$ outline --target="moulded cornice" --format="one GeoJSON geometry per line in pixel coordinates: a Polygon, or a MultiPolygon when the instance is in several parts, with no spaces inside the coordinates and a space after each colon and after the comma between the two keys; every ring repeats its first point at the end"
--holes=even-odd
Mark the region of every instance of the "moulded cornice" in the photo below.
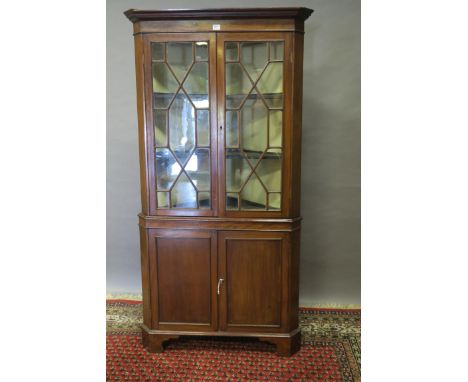
{"type": "Polygon", "coordinates": [[[303,7],[284,7],[280,8],[221,8],[199,9],[182,9],[160,10],[145,10],[129,9],[124,13],[132,23],[143,21],[172,20],[197,20],[216,19],[218,20],[229,19],[294,19],[304,21],[312,14],[313,10],[303,7]]]}

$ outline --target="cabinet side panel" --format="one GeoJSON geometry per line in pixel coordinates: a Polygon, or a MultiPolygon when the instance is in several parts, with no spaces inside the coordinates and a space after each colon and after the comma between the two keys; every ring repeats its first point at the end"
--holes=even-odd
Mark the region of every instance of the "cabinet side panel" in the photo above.
{"type": "Polygon", "coordinates": [[[291,169],[291,194],[292,204],[291,209],[292,217],[300,216],[301,181],[301,152],[302,130],[302,114],[303,92],[303,47],[304,35],[300,33],[291,33],[293,41],[293,55],[292,53],[293,65],[292,80],[291,82],[293,98],[292,102],[293,108],[293,127],[291,133],[292,152],[291,169]]]}
{"type": "Polygon", "coordinates": [[[226,251],[227,287],[227,325],[265,325],[280,326],[281,322],[282,269],[282,240],[266,239],[228,239],[226,251]]]}
{"type": "Polygon", "coordinates": [[[289,270],[289,303],[288,322],[289,330],[291,331],[297,328],[299,324],[298,318],[299,304],[299,272],[300,250],[300,230],[296,230],[290,234],[291,246],[290,263],[289,270]]]}
{"type": "Polygon", "coordinates": [[[149,182],[147,156],[147,144],[145,127],[146,123],[145,112],[144,72],[143,41],[142,35],[135,35],[134,41],[135,45],[135,59],[136,81],[137,106],[138,120],[139,152],[141,194],[142,214],[148,214],[149,203],[148,180],[149,182]]]}
{"type": "Polygon", "coordinates": [[[147,327],[151,327],[151,314],[150,291],[149,261],[148,250],[148,243],[147,230],[140,226],[140,240],[141,262],[142,291],[143,305],[143,322],[147,327]]]}
{"type": "Polygon", "coordinates": [[[210,302],[211,294],[211,266],[210,262],[211,248],[210,238],[185,238],[157,237],[156,242],[157,263],[158,273],[159,307],[159,317],[160,323],[190,323],[209,324],[211,320],[210,302]]]}

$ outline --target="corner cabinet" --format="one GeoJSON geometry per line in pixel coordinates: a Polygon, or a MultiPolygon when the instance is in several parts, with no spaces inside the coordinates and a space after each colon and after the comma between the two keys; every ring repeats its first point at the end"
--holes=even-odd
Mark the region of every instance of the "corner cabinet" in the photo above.
{"type": "Polygon", "coordinates": [[[300,330],[298,326],[298,295],[300,220],[300,177],[303,51],[304,22],[313,12],[306,8],[253,8],[155,11],[130,10],[124,13],[134,23],[142,212],[139,216],[144,317],[142,329],[144,346],[151,352],[161,352],[165,342],[183,335],[236,336],[253,337],[276,344],[278,354],[291,355],[300,348],[300,330]]]}

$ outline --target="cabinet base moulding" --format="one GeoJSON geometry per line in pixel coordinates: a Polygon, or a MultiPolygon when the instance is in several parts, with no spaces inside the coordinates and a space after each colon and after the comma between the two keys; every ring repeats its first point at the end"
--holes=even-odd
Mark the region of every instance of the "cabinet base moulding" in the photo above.
{"type": "Polygon", "coordinates": [[[221,337],[230,337],[255,338],[261,341],[268,342],[276,345],[276,353],[280,356],[290,356],[300,350],[301,336],[301,330],[298,328],[288,333],[256,333],[236,332],[214,331],[199,332],[179,331],[173,331],[151,330],[146,325],[142,325],[142,339],[143,345],[150,353],[162,353],[167,342],[171,340],[176,340],[181,336],[198,336],[221,337]]]}

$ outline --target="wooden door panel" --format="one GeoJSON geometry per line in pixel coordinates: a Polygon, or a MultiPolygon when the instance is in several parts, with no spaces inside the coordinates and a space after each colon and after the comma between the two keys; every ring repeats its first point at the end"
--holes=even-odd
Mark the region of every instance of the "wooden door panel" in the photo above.
{"type": "Polygon", "coordinates": [[[226,251],[226,283],[228,300],[227,319],[228,325],[280,325],[281,283],[281,244],[280,240],[252,239],[246,240],[239,239],[228,241],[226,251]]]}
{"type": "Polygon", "coordinates": [[[217,310],[216,295],[213,286],[216,280],[217,265],[216,252],[216,237],[214,233],[210,232],[182,230],[156,230],[151,241],[154,248],[152,262],[151,280],[152,286],[152,295],[154,299],[153,310],[157,310],[153,315],[156,319],[152,324],[160,329],[185,329],[195,326],[199,329],[201,325],[205,330],[214,329],[216,325],[217,310]]]}
{"type": "Polygon", "coordinates": [[[288,260],[284,233],[248,232],[224,232],[219,233],[220,252],[220,277],[225,278],[220,309],[221,327],[226,330],[258,330],[263,327],[269,331],[281,328],[284,322],[285,306],[287,298],[287,276],[288,260]]]}
{"type": "Polygon", "coordinates": [[[158,238],[156,245],[158,269],[162,270],[158,273],[159,298],[159,322],[210,323],[210,279],[209,275],[210,265],[210,240],[205,238],[158,238]]]}

